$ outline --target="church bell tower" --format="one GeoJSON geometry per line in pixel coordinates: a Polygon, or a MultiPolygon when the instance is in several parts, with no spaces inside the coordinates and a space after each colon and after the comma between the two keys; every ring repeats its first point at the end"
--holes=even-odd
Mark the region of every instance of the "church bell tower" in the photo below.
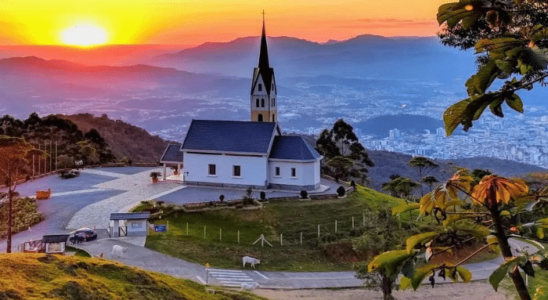
{"type": "Polygon", "coordinates": [[[251,121],[260,122],[277,122],[277,90],[274,73],[274,69],[270,67],[269,62],[265,29],[264,12],[263,10],[263,24],[259,57],[258,66],[254,68],[253,77],[251,88],[250,106],[251,114],[251,121]]]}

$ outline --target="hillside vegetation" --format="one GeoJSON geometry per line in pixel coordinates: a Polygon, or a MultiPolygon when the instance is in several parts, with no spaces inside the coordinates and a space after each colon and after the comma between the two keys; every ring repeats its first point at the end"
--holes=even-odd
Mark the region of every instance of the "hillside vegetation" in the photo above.
{"type": "Polygon", "coordinates": [[[157,136],[152,136],[145,130],[141,128],[122,121],[109,119],[107,115],[99,117],[95,117],[91,114],[77,114],[73,115],[57,115],[57,117],[69,120],[78,126],[79,130],[88,131],[92,129],[96,129],[110,146],[114,155],[119,160],[124,157],[131,159],[134,163],[145,162],[155,162],[159,160],[169,142],[157,136]]]}
{"type": "Polygon", "coordinates": [[[108,299],[128,299],[137,300],[141,299],[168,300],[180,299],[191,300],[209,299],[214,300],[246,300],[265,299],[246,293],[241,293],[224,290],[217,290],[215,294],[207,293],[205,287],[195,282],[179,279],[162,274],[149,272],[105,260],[76,257],[54,256],[39,254],[0,254],[0,299],[23,299],[27,300],[40,299],[87,299],[91,300],[108,299]]]}
{"type": "MultiPolygon", "coordinates": [[[[337,199],[306,201],[292,200],[267,202],[261,210],[225,210],[194,213],[185,213],[162,206],[164,214],[161,219],[154,221],[155,224],[169,224],[168,233],[155,233],[151,231],[146,243],[146,247],[176,257],[203,264],[207,262],[213,267],[222,268],[242,268],[241,257],[247,255],[259,258],[262,262],[258,269],[281,271],[326,271],[351,270],[354,263],[366,258],[370,253],[354,251],[352,241],[362,235],[367,228],[379,226],[369,218],[377,213],[381,207],[393,207],[401,204],[405,201],[359,186],[357,191],[349,194],[347,198],[337,199]],[[253,245],[262,234],[272,246],[265,243],[263,248],[260,241],[253,245]],[[318,225],[320,225],[320,238],[318,238],[318,225]],[[363,227],[363,216],[367,217],[363,227]],[[335,232],[335,221],[337,221],[337,232],[335,232]],[[354,218],[354,228],[352,228],[352,218],[354,218]],[[204,238],[204,225],[207,229],[204,238]],[[302,232],[302,246],[300,241],[302,232]]],[[[407,214],[401,218],[407,220],[410,216],[407,214]]]]}

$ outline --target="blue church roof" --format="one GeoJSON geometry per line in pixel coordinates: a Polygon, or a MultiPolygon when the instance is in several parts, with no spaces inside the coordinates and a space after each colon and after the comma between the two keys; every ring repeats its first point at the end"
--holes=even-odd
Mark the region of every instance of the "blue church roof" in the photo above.
{"type": "Polygon", "coordinates": [[[181,148],[183,150],[190,150],[224,152],[259,153],[264,154],[268,153],[271,139],[277,124],[272,122],[227,121],[209,120],[192,120],[184,142],[181,148]]]}
{"type": "Polygon", "coordinates": [[[322,156],[312,147],[306,143],[302,137],[298,136],[276,136],[274,141],[270,155],[270,158],[278,159],[299,160],[314,160],[322,156]]]}
{"type": "Polygon", "coordinates": [[[181,145],[177,144],[169,144],[160,160],[160,162],[174,162],[172,163],[179,162],[183,163],[183,152],[180,151],[181,145]]]}

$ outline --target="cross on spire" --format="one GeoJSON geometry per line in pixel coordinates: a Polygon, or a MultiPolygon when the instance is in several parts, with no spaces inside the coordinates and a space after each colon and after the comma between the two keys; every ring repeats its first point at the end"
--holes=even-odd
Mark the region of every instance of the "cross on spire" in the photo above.
{"type": "Polygon", "coordinates": [[[262,70],[268,69],[270,68],[269,63],[267,45],[266,39],[265,24],[265,16],[264,18],[265,13],[263,9],[262,15],[263,13],[263,24],[261,40],[260,53],[259,58],[259,62],[258,67],[264,69],[262,70]]]}

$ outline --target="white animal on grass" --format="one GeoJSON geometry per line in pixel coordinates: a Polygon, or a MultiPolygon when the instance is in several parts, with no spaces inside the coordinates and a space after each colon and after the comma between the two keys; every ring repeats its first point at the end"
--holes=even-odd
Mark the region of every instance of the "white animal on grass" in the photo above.
{"type": "Polygon", "coordinates": [[[240,286],[242,290],[251,290],[255,289],[259,287],[259,284],[254,282],[250,282],[248,283],[242,283],[240,286]]]}
{"type": "Polygon", "coordinates": [[[115,258],[123,258],[124,254],[125,253],[126,253],[128,249],[127,247],[123,247],[118,245],[114,245],[112,249],[112,257],[115,258]]]}
{"type": "Polygon", "coordinates": [[[259,259],[247,256],[244,256],[242,259],[243,266],[245,269],[246,264],[248,263],[253,267],[251,268],[255,269],[255,264],[260,264],[260,260],[259,259]]]}

